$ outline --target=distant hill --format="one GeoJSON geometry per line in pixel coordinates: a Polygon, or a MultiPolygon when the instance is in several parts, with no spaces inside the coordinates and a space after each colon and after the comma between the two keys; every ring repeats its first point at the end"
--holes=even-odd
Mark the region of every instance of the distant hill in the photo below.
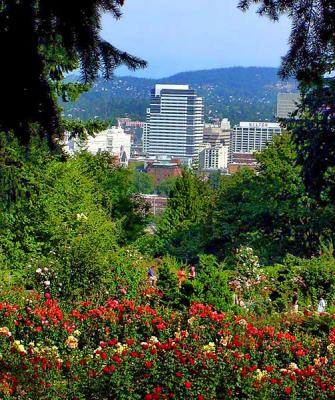
{"type": "Polygon", "coordinates": [[[207,121],[217,117],[221,118],[227,117],[234,123],[244,120],[259,121],[273,120],[276,109],[276,98],[278,92],[294,92],[298,88],[293,80],[286,82],[281,82],[278,77],[276,68],[256,67],[232,67],[179,73],[173,76],[156,80],[152,79],[116,76],[112,81],[107,82],[99,78],[88,93],[84,93],[76,103],[65,103],[65,117],[87,119],[97,117],[110,120],[123,116],[144,120],[146,109],[149,105],[150,90],[157,83],[189,84],[205,99],[205,116],[207,121]]]}

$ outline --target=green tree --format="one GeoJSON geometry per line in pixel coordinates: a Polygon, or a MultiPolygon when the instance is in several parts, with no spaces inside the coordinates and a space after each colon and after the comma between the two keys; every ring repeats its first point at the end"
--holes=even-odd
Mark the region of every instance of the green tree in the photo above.
{"type": "Polygon", "coordinates": [[[322,204],[334,204],[335,198],[335,79],[329,79],[322,85],[309,90],[303,98],[299,110],[299,120],[292,119],[285,122],[292,133],[297,145],[298,163],[303,166],[302,170],[302,174],[307,191],[322,204]]]}
{"type": "Polygon", "coordinates": [[[335,64],[335,39],[333,34],[335,30],[335,13],[333,0],[239,0],[239,7],[244,11],[248,9],[252,4],[261,4],[258,10],[258,14],[267,16],[276,22],[282,15],[287,15],[292,21],[292,26],[290,38],[290,45],[287,55],[283,57],[280,75],[285,78],[292,76],[296,77],[300,82],[311,83],[322,80],[325,73],[333,72],[335,64]]]}
{"type": "Polygon", "coordinates": [[[162,245],[162,252],[171,254],[183,259],[190,260],[200,252],[202,251],[206,241],[206,235],[204,232],[207,227],[206,222],[207,216],[210,212],[213,200],[212,193],[207,183],[192,171],[185,169],[181,177],[178,178],[172,191],[171,191],[167,209],[158,225],[157,233],[157,237],[162,245]]]}
{"type": "Polygon", "coordinates": [[[302,168],[305,186],[310,194],[322,203],[334,203],[335,195],[335,77],[328,74],[333,72],[335,67],[335,12],[333,0],[269,0],[240,0],[239,7],[244,10],[248,9],[253,3],[260,4],[258,12],[269,17],[273,20],[278,20],[280,15],[287,14],[292,21],[292,29],[290,39],[290,48],[283,60],[280,72],[281,77],[285,78],[292,76],[298,79],[302,95],[302,101],[298,113],[298,120],[289,121],[288,125],[293,134],[298,150],[298,160],[302,168]]]}
{"type": "Polygon", "coordinates": [[[170,177],[169,177],[160,182],[160,183],[157,187],[157,191],[158,193],[166,196],[170,196],[171,192],[174,190],[178,177],[174,177],[172,176],[170,177]]]}
{"type": "Polygon", "coordinates": [[[23,273],[28,284],[33,276],[31,266],[49,266],[51,261],[64,287],[72,285],[72,289],[80,291],[98,288],[110,266],[110,258],[120,245],[134,240],[144,229],[148,212],[147,204],[133,192],[131,172],[116,165],[113,157],[105,153],[94,156],[85,152],[65,160],[63,154],[50,153],[45,140],[36,138],[31,142],[29,159],[26,157],[25,150],[15,138],[8,146],[8,137],[1,133],[0,140],[7,145],[0,148],[0,258],[1,266],[12,273],[16,271],[23,273]],[[50,262],[51,252],[56,254],[50,262]]]}
{"type": "Polygon", "coordinates": [[[154,184],[152,175],[142,172],[134,171],[134,188],[137,193],[149,194],[153,193],[154,189],[154,184]]]}
{"type": "Polygon", "coordinates": [[[313,255],[318,251],[322,235],[329,236],[334,218],[333,209],[319,207],[315,201],[307,196],[301,177],[301,167],[296,164],[296,151],[289,134],[284,134],[274,139],[273,143],[266,149],[257,155],[259,166],[257,174],[247,170],[243,170],[228,180],[224,179],[219,195],[218,205],[213,214],[213,247],[222,258],[228,253],[242,245],[249,245],[261,256],[263,262],[271,263],[284,257],[287,252],[300,256],[313,255]]]}
{"type": "Polygon", "coordinates": [[[51,0],[29,0],[23,1],[9,0],[0,2],[0,33],[1,53],[6,55],[6,63],[1,63],[0,74],[4,78],[2,90],[6,101],[3,105],[0,121],[0,130],[13,130],[23,143],[29,143],[30,138],[36,131],[36,123],[41,126],[40,134],[47,137],[52,145],[53,138],[62,132],[59,109],[57,105],[57,95],[62,95],[63,99],[75,96],[77,91],[87,87],[75,85],[64,86],[62,82],[65,74],[79,67],[81,71],[84,84],[93,82],[101,70],[106,79],[110,78],[115,67],[124,63],[130,68],[145,67],[145,62],[118,49],[101,38],[100,33],[102,12],[109,12],[116,18],[121,17],[121,10],[124,0],[102,0],[74,3],[51,0]]]}
{"type": "Polygon", "coordinates": [[[231,307],[233,302],[233,294],[229,288],[229,278],[231,278],[230,271],[223,270],[223,266],[218,264],[216,258],[212,255],[202,255],[199,256],[199,264],[197,268],[197,277],[192,283],[194,287],[194,293],[192,297],[192,300],[209,304],[212,304],[216,310],[223,310],[225,311],[231,307]]]}

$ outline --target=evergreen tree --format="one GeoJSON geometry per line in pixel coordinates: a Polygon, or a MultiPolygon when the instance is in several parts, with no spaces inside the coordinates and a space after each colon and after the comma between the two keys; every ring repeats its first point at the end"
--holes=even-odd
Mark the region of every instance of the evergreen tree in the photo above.
{"type": "Polygon", "coordinates": [[[311,83],[322,80],[325,73],[333,71],[335,66],[335,38],[334,34],[335,30],[335,8],[333,0],[239,0],[239,7],[245,11],[253,4],[261,4],[257,12],[261,15],[266,15],[276,22],[280,16],[285,14],[292,20],[292,28],[290,38],[290,47],[288,52],[283,59],[280,74],[284,78],[291,76],[296,77],[300,82],[311,83]]]}
{"type": "Polygon", "coordinates": [[[214,198],[209,187],[208,183],[196,175],[193,171],[185,169],[181,177],[177,179],[174,187],[171,192],[167,208],[158,226],[157,236],[162,245],[162,252],[174,255],[184,260],[189,260],[197,254],[202,251],[207,239],[207,235],[203,232],[210,227],[206,225],[207,216],[211,209],[213,204],[214,198]]]}
{"type": "Polygon", "coordinates": [[[302,173],[307,191],[321,203],[334,203],[335,197],[335,77],[327,75],[335,70],[335,5],[333,0],[240,0],[239,6],[242,10],[246,10],[253,4],[260,4],[259,14],[268,16],[273,20],[278,20],[281,14],[287,14],[292,22],[289,51],[283,60],[280,72],[281,77],[286,78],[292,76],[298,79],[302,95],[302,101],[297,115],[300,119],[288,121],[288,127],[293,132],[298,151],[298,162],[303,166],[302,173]]]}
{"type": "Polygon", "coordinates": [[[132,69],[145,66],[145,62],[118,49],[101,38],[99,33],[101,28],[101,16],[103,12],[110,12],[115,18],[119,18],[124,0],[101,0],[74,2],[59,0],[1,0],[0,5],[0,53],[6,56],[5,62],[0,62],[0,74],[3,79],[2,92],[5,99],[2,105],[0,119],[0,130],[8,131],[13,130],[16,136],[24,143],[29,143],[30,138],[40,127],[39,134],[48,138],[50,146],[54,141],[54,136],[60,136],[62,129],[59,110],[57,104],[57,95],[67,98],[75,96],[81,91],[86,89],[86,85],[62,85],[64,74],[79,67],[81,71],[84,84],[93,82],[101,70],[106,79],[110,78],[115,67],[123,63],[132,69]]]}

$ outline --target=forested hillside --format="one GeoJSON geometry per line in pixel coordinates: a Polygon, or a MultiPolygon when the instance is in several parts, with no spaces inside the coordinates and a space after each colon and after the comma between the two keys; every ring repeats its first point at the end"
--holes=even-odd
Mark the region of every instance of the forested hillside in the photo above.
{"type": "Polygon", "coordinates": [[[229,117],[234,124],[242,120],[273,120],[276,110],[276,96],[279,91],[296,91],[296,85],[294,81],[282,82],[278,77],[276,68],[252,67],[248,68],[234,67],[181,73],[176,75],[158,80],[129,77],[116,77],[112,80],[107,82],[101,78],[97,80],[90,91],[82,95],[75,105],[71,103],[65,103],[65,113],[67,117],[87,119],[98,117],[109,120],[117,117],[126,115],[141,120],[145,118],[146,109],[149,105],[150,89],[157,83],[190,84],[205,100],[205,111],[206,119],[229,117]]]}

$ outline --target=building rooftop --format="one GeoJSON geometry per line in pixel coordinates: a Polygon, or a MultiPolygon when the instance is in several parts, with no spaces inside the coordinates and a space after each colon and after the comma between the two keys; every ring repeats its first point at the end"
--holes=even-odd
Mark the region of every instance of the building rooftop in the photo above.
{"type": "Polygon", "coordinates": [[[156,84],[155,87],[155,96],[159,96],[161,92],[161,90],[167,89],[174,90],[189,90],[189,85],[185,85],[169,84],[156,84]]]}
{"type": "Polygon", "coordinates": [[[279,123],[269,122],[240,122],[240,123],[238,126],[242,128],[281,128],[281,126],[279,123]]]}

